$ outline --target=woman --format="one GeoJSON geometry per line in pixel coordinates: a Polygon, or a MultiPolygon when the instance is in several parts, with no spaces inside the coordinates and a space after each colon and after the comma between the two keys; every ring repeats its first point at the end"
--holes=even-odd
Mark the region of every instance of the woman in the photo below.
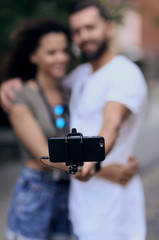
{"type": "Polygon", "coordinates": [[[13,35],[13,41],[12,52],[8,57],[6,78],[18,77],[22,78],[25,83],[22,92],[15,92],[16,98],[8,114],[11,123],[15,131],[19,138],[24,161],[24,166],[23,166],[18,180],[15,187],[8,218],[7,240],[11,240],[15,239],[19,240],[23,239],[28,240],[46,240],[50,239],[59,240],[67,240],[70,233],[70,226],[67,217],[67,208],[69,181],[68,175],[61,171],[51,170],[41,164],[39,160],[41,156],[48,155],[48,151],[47,138],[55,136],[63,136],[68,130],[68,100],[69,94],[61,87],[60,80],[66,73],[70,60],[69,46],[70,40],[68,32],[66,28],[58,22],[51,20],[45,20],[43,19],[30,22],[18,30],[13,35]]]}

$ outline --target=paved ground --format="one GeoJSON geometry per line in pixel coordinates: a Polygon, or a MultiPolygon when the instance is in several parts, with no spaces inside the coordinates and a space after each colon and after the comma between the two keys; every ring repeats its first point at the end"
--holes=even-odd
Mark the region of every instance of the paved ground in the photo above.
{"type": "MultiPolygon", "coordinates": [[[[146,200],[147,224],[147,240],[159,240],[159,176],[159,114],[159,84],[153,88],[153,94],[150,90],[150,95],[149,106],[145,120],[140,133],[138,141],[136,147],[136,153],[139,157],[141,161],[141,175],[143,182],[146,200]]],[[[5,140],[7,135],[7,142],[12,142],[13,136],[8,133],[6,136],[6,131],[0,133],[0,161],[1,165],[0,170],[0,240],[4,240],[4,234],[6,218],[12,186],[14,185],[17,176],[20,168],[20,161],[15,161],[15,159],[19,157],[16,150],[15,145],[9,148],[5,146],[5,140]],[[10,159],[11,160],[6,162],[6,159],[10,159]]]]}
{"type": "Polygon", "coordinates": [[[159,238],[159,186],[159,165],[155,165],[151,170],[147,170],[142,177],[143,182],[144,186],[146,202],[147,220],[147,240],[158,240],[159,238]]]}
{"type": "Polygon", "coordinates": [[[141,163],[141,177],[142,177],[145,194],[146,204],[147,226],[147,240],[159,240],[159,83],[155,84],[151,86],[149,94],[150,95],[148,108],[146,117],[140,133],[136,147],[136,154],[140,157],[141,163]]]}

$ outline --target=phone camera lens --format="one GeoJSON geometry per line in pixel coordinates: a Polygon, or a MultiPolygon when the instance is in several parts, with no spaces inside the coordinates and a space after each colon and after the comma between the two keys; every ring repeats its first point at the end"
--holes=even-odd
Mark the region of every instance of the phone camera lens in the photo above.
{"type": "Polygon", "coordinates": [[[99,143],[100,147],[103,147],[104,145],[102,140],[100,140],[99,143]]]}

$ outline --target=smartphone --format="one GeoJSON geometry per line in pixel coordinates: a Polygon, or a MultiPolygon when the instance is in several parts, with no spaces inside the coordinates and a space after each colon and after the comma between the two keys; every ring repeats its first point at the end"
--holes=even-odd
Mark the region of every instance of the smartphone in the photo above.
{"type": "Polygon", "coordinates": [[[71,165],[75,164],[82,165],[83,162],[96,162],[103,161],[105,158],[105,142],[103,137],[99,136],[91,136],[93,137],[83,136],[82,138],[79,136],[70,136],[69,138],[63,137],[53,137],[48,139],[49,157],[50,161],[53,162],[66,162],[66,165],[71,165]]]}

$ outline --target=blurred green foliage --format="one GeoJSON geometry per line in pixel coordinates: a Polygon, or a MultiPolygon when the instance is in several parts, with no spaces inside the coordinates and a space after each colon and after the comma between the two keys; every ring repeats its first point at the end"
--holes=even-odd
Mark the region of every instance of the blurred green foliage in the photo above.
{"type": "Polygon", "coordinates": [[[159,16],[156,16],[154,19],[154,23],[157,28],[159,28],[159,16]]]}
{"type": "Polygon", "coordinates": [[[0,0],[0,53],[4,52],[8,47],[9,41],[9,36],[12,31],[17,28],[20,24],[28,19],[33,19],[39,17],[48,17],[60,19],[62,21],[66,23],[67,21],[68,15],[68,11],[70,7],[71,3],[75,0],[21,0],[0,0]]]}

